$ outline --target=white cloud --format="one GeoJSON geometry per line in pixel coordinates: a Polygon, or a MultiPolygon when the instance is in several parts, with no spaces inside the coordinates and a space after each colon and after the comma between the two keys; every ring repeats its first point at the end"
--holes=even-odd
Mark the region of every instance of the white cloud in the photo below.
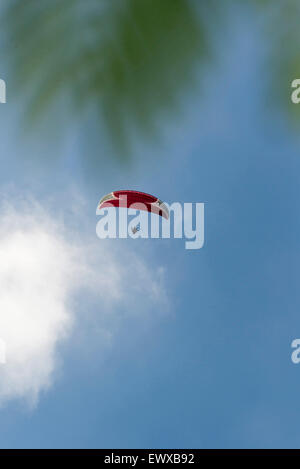
{"type": "MultiPolygon", "coordinates": [[[[123,252],[114,253],[111,249],[107,249],[108,244],[95,238],[95,242],[89,243],[84,240],[75,242],[71,233],[68,233],[61,223],[55,223],[53,217],[34,202],[18,204],[18,209],[6,204],[0,211],[0,339],[6,342],[6,364],[0,364],[0,404],[15,397],[24,398],[34,405],[37,401],[41,391],[47,390],[52,384],[60,361],[58,345],[71,336],[73,323],[77,320],[78,304],[75,300],[77,293],[83,288],[87,289],[90,296],[100,296],[103,310],[109,306],[114,311],[127,306],[130,310],[131,299],[143,298],[143,302],[166,302],[163,285],[163,272],[160,267],[154,274],[137,256],[123,252]],[[132,270],[132,276],[128,275],[128,261],[132,270]]],[[[106,330],[107,335],[112,336],[113,330],[106,330]]]]}

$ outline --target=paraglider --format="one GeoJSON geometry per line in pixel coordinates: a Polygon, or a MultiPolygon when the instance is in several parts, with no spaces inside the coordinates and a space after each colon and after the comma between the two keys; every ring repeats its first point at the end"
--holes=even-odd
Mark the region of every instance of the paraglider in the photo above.
{"type": "Polygon", "coordinates": [[[127,190],[118,190],[120,191],[115,191],[103,197],[100,201],[98,207],[99,210],[103,208],[114,206],[115,207],[124,207],[146,211],[157,214],[163,217],[168,220],[169,218],[169,211],[166,205],[158,198],[152,195],[145,193],[137,191],[127,190]]]}
{"type": "Polygon", "coordinates": [[[140,222],[139,224],[131,228],[131,230],[134,235],[139,231],[140,231],[140,222]]]}
{"type": "Polygon", "coordinates": [[[169,208],[160,199],[152,195],[142,192],[130,190],[118,190],[103,196],[98,205],[98,210],[107,209],[107,215],[102,218],[97,225],[97,235],[102,238],[108,236],[113,238],[117,236],[117,226],[118,224],[119,238],[127,238],[128,233],[133,238],[139,237],[143,238],[148,237],[148,218],[144,212],[151,212],[151,222],[153,221],[153,227],[156,226],[156,230],[159,230],[158,216],[165,218],[164,222],[168,223],[169,217],[169,208]],[[127,209],[139,214],[135,218],[128,223],[127,212],[130,214],[127,209]],[[115,208],[127,210],[118,210],[119,217],[117,222],[115,208]],[[154,221],[152,218],[154,213],[154,221]]]}
{"type": "Polygon", "coordinates": [[[143,192],[130,190],[114,191],[102,197],[97,207],[96,215],[102,216],[97,223],[96,230],[97,238],[104,239],[108,238],[113,239],[127,239],[128,236],[134,239],[138,238],[167,239],[173,238],[180,239],[185,238],[185,249],[199,249],[203,247],[204,243],[204,203],[183,203],[177,202],[169,203],[165,203],[157,197],[143,192]]]}

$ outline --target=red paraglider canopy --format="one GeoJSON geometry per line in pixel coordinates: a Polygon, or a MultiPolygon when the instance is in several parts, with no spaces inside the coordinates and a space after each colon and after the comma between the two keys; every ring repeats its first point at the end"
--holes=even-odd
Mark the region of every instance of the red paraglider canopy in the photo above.
{"type": "Polygon", "coordinates": [[[118,190],[120,191],[115,191],[103,197],[99,202],[98,209],[106,208],[111,206],[118,207],[124,207],[147,211],[150,212],[155,213],[167,219],[169,218],[169,212],[167,207],[161,200],[154,196],[149,194],[137,191],[127,190],[118,190]]]}

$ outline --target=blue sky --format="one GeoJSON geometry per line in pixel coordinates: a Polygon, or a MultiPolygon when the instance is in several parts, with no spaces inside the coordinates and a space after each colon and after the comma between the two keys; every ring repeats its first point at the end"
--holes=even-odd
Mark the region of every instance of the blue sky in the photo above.
{"type": "MultiPolygon", "coordinates": [[[[163,125],[164,143],[160,146],[138,145],[143,157],[129,169],[113,162],[105,166],[91,183],[79,164],[80,138],[75,127],[62,144],[45,143],[39,134],[33,136],[33,142],[20,136],[19,109],[8,104],[0,107],[1,131],[1,191],[6,200],[33,197],[45,206],[51,217],[63,218],[68,231],[77,239],[92,246],[96,282],[100,278],[104,251],[112,251],[116,270],[120,267],[137,287],[119,301],[109,299],[106,306],[105,292],[99,297],[87,288],[75,290],[73,330],[55,345],[55,369],[51,376],[49,389],[42,390],[34,406],[28,404],[27,397],[13,397],[4,402],[0,411],[0,447],[57,447],[158,448],[299,447],[299,430],[297,424],[300,369],[291,362],[291,341],[300,334],[298,311],[299,297],[296,291],[298,232],[296,203],[299,163],[299,139],[289,129],[283,118],[267,107],[264,95],[269,76],[254,18],[237,17],[232,23],[232,35],[220,45],[217,64],[208,70],[198,89],[191,89],[185,94],[183,115],[163,125]],[[100,241],[95,236],[97,202],[101,196],[118,187],[136,189],[156,194],[166,201],[205,202],[205,246],[199,251],[186,251],[181,240],[100,241]],[[137,271],[140,261],[150,278],[163,268],[163,282],[158,281],[162,297],[155,300],[138,278],[137,271]],[[57,162],[47,164],[35,154],[51,155],[57,153],[57,162]],[[69,208],[78,204],[78,211],[69,208]]],[[[121,276],[121,288],[127,285],[121,276]]],[[[108,297],[113,296],[108,285],[108,297]]]]}

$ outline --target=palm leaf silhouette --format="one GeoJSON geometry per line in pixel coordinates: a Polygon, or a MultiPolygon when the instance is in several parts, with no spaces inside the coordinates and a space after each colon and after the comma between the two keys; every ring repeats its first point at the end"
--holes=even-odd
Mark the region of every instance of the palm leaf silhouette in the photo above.
{"type": "Polygon", "coordinates": [[[210,9],[205,7],[203,2],[197,3],[198,13],[192,2],[187,0],[8,0],[3,25],[7,34],[12,64],[12,77],[19,77],[16,86],[26,98],[26,110],[30,115],[30,121],[34,123],[47,114],[49,107],[62,95],[71,116],[79,118],[82,112],[91,108],[96,109],[111,139],[117,146],[120,154],[124,155],[124,149],[128,147],[133,132],[148,136],[155,134],[161,112],[174,112],[179,101],[180,92],[192,83],[196,64],[204,61],[209,55],[207,17],[210,9]]]}

